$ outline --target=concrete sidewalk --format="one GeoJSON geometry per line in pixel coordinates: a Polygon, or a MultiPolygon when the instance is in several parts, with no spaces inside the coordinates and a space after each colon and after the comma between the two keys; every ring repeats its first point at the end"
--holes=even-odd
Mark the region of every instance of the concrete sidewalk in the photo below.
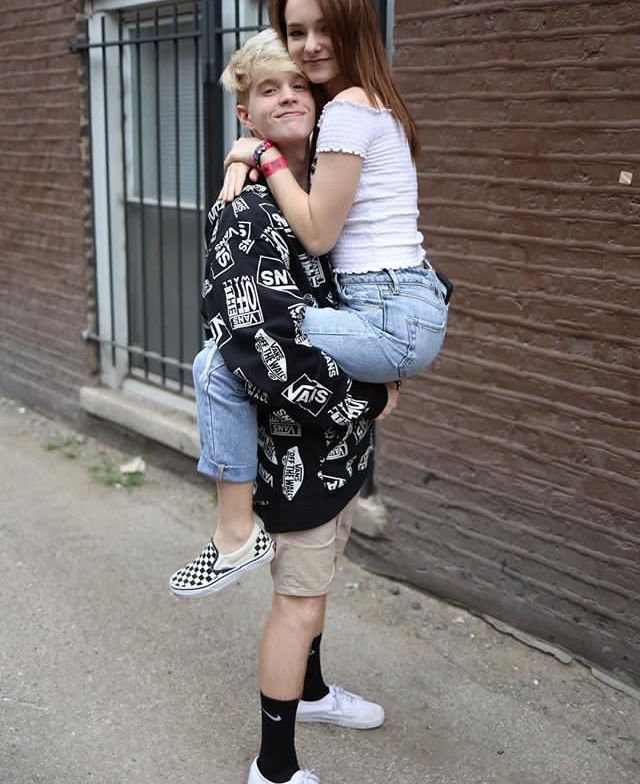
{"type": "MultiPolygon", "coordinates": [[[[91,439],[79,445],[68,430],[4,400],[0,405],[0,603],[2,642],[0,649],[0,781],[10,784],[75,784],[81,782],[128,784],[245,784],[248,767],[257,750],[259,726],[256,654],[270,593],[268,570],[252,575],[216,599],[182,600],[172,596],[165,585],[173,569],[196,554],[210,532],[214,511],[209,490],[160,467],[149,467],[143,485],[128,491],[97,482],[88,470],[105,450],[116,462],[127,458],[91,439]]],[[[336,582],[322,651],[326,677],[384,704],[388,721],[380,730],[361,732],[307,724],[298,730],[299,757],[303,765],[316,768],[323,784],[613,784],[640,782],[640,702],[599,682],[580,664],[565,665],[500,633],[464,611],[366,572],[345,560],[336,582]]]]}

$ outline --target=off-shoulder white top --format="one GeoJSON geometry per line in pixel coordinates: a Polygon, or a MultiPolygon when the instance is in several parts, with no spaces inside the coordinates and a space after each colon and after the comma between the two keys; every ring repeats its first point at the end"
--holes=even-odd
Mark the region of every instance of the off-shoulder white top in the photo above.
{"type": "Polygon", "coordinates": [[[317,152],[343,152],[359,155],[364,162],[358,190],[336,246],[331,253],[333,268],[340,273],[376,271],[386,268],[399,268],[419,265],[424,257],[423,236],[418,230],[418,192],[416,171],[404,129],[391,110],[338,99],[330,102],[325,106],[319,121],[317,152]]]}

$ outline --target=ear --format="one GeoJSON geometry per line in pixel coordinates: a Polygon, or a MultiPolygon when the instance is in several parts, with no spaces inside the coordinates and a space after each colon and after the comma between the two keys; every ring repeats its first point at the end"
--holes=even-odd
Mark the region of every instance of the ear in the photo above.
{"type": "Polygon", "coordinates": [[[250,131],[253,131],[253,126],[249,118],[249,112],[247,107],[241,103],[236,106],[236,115],[242,125],[250,131]]]}

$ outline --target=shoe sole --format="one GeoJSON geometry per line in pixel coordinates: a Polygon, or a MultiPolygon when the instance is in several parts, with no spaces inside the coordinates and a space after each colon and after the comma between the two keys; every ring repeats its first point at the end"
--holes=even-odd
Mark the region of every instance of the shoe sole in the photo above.
{"type": "Polygon", "coordinates": [[[347,728],[358,729],[373,729],[381,726],[384,722],[384,714],[381,719],[357,720],[340,719],[329,718],[325,716],[314,716],[312,713],[307,715],[296,716],[296,721],[300,723],[321,723],[330,724],[347,728]]]}
{"type": "Polygon", "coordinates": [[[177,596],[187,598],[197,598],[213,594],[221,591],[230,585],[238,581],[245,575],[266,565],[272,561],[275,555],[275,545],[272,541],[270,547],[260,556],[217,579],[214,583],[198,588],[177,588],[169,584],[170,590],[177,596]]]}

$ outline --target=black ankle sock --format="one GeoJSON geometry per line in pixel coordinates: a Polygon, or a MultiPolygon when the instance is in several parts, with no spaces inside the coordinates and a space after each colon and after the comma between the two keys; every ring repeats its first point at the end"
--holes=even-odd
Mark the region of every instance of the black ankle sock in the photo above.
{"type": "Polygon", "coordinates": [[[282,701],[270,698],[261,693],[262,719],[262,739],[260,753],[258,759],[258,767],[262,775],[270,781],[278,784],[289,781],[299,768],[295,748],[295,718],[299,700],[282,701]]]}
{"type": "Polygon", "coordinates": [[[320,648],[322,633],[313,640],[311,647],[306,670],[303,690],[302,699],[306,701],[315,701],[321,699],[329,693],[329,689],[326,685],[322,676],[320,652],[320,648]]]}

